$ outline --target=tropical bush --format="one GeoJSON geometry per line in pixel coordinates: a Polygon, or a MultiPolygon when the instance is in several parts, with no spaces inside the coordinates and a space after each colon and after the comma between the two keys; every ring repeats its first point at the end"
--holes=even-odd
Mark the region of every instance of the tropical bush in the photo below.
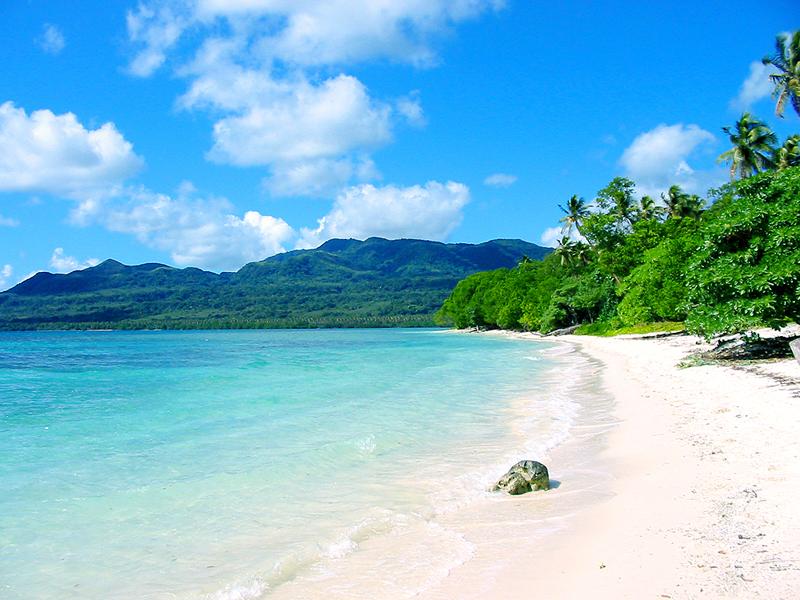
{"type": "Polygon", "coordinates": [[[675,185],[662,197],[665,206],[655,206],[650,198],[634,199],[635,187],[632,181],[618,177],[600,191],[590,210],[584,200],[574,196],[564,209],[565,233],[579,232],[580,242],[566,235],[552,254],[539,261],[523,261],[517,267],[472,275],[458,284],[437,314],[438,323],[452,323],[459,327],[484,327],[547,332],[571,325],[583,324],[581,332],[601,334],[617,331],[675,329],[684,320],[688,330],[708,337],[800,320],[800,167],[787,167],[780,170],[771,170],[727,184],[709,195],[709,201],[685,193],[675,185]]]}

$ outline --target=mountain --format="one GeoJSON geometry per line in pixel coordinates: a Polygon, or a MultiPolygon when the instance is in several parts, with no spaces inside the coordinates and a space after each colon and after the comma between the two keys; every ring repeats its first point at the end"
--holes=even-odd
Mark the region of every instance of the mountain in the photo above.
{"type": "Polygon", "coordinates": [[[513,266],[524,256],[539,260],[551,250],[520,240],[494,240],[480,244],[447,244],[422,240],[370,238],[364,241],[333,239],[312,250],[295,250],[247,264],[235,273],[225,272],[218,274],[195,268],[180,269],[157,263],[128,266],[110,259],[96,266],[67,274],[39,273],[0,294],[0,329],[83,328],[175,328],[306,327],[432,325],[432,316],[458,281],[475,272],[513,266]]]}

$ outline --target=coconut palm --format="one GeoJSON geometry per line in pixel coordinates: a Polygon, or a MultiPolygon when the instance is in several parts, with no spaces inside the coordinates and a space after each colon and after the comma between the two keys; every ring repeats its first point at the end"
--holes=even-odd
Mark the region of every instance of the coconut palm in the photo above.
{"type": "Polygon", "coordinates": [[[599,191],[596,201],[598,206],[614,217],[617,231],[623,231],[627,226],[632,226],[638,218],[638,203],[634,198],[635,186],[634,182],[624,177],[615,177],[606,187],[599,191]]]}
{"type": "Polygon", "coordinates": [[[574,247],[572,255],[575,263],[579,264],[588,265],[591,261],[591,250],[589,245],[581,242],[577,242],[574,247]]]}
{"type": "Polygon", "coordinates": [[[800,166],[800,135],[796,134],[787,138],[783,145],[774,152],[772,159],[775,166],[779,170],[795,166],[800,166]]]}
{"type": "Polygon", "coordinates": [[[771,65],[777,69],[777,73],[769,75],[774,87],[773,96],[776,100],[776,113],[779,117],[783,117],[786,101],[790,102],[796,112],[800,117],[800,30],[788,35],[782,34],[776,37],[776,52],[773,56],[762,59],[763,64],[771,65]]]}
{"type": "Polygon", "coordinates": [[[581,234],[580,227],[585,217],[589,215],[589,211],[588,206],[584,199],[574,194],[567,203],[566,207],[559,205],[559,207],[566,215],[559,221],[563,224],[562,231],[569,235],[574,227],[581,234]]]}
{"type": "Polygon", "coordinates": [[[724,127],[723,131],[728,135],[733,147],[719,156],[718,162],[731,162],[730,174],[733,180],[738,172],[740,178],[745,178],[772,167],[772,161],[771,157],[777,140],[775,133],[763,122],[753,117],[746,111],[733,127],[724,127]]]}
{"type": "Polygon", "coordinates": [[[662,217],[666,211],[665,208],[657,205],[652,197],[645,195],[640,199],[639,208],[639,217],[644,220],[653,219],[658,219],[662,217]]]}
{"type": "Polygon", "coordinates": [[[685,194],[679,207],[677,216],[691,218],[698,218],[703,212],[705,205],[705,201],[697,195],[691,194],[685,194]]]}
{"type": "Polygon", "coordinates": [[[567,266],[573,264],[575,256],[576,243],[572,239],[565,235],[558,242],[558,244],[554,251],[554,254],[559,257],[561,266],[567,266]]]}
{"type": "Polygon", "coordinates": [[[618,222],[621,224],[628,223],[631,227],[637,219],[638,215],[638,207],[632,195],[619,193],[614,196],[614,204],[612,210],[612,214],[616,216],[618,222]]]}
{"type": "Polygon", "coordinates": [[[704,202],[699,196],[685,193],[679,185],[673,185],[666,192],[661,194],[662,201],[664,202],[669,217],[673,218],[692,217],[697,218],[701,213],[703,208],[704,202]]]}

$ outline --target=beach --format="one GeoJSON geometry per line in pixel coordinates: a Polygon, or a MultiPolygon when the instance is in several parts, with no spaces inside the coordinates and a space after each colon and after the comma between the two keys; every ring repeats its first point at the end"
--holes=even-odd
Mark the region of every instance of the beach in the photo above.
{"type": "Polygon", "coordinates": [[[574,336],[546,338],[503,331],[476,335],[432,330],[358,330],[309,332],[77,333],[7,334],[0,393],[16,400],[6,406],[5,452],[14,459],[2,474],[5,490],[0,527],[6,537],[1,583],[6,598],[88,597],[214,599],[462,599],[495,598],[793,598],[800,585],[799,449],[795,432],[800,394],[800,368],[795,361],[677,367],[698,345],[694,338],[633,339],[574,336]],[[506,469],[520,459],[542,460],[550,470],[552,490],[515,496],[489,491],[506,469]]]}
{"type": "Polygon", "coordinates": [[[800,408],[800,366],[792,360],[737,366],[706,365],[680,369],[677,365],[699,345],[697,339],[685,336],[656,339],[635,339],[568,336],[561,339],[602,364],[602,387],[612,398],[616,424],[598,434],[564,444],[602,444],[595,467],[608,470],[608,477],[594,482],[604,486],[605,497],[598,489],[562,519],[560,530],[543,540],[514,525],[514,512],[541,512],[570,499],[571,490],[586,484],[559,477],[561,459],[567,461],[587,452],[585,447],[566,452],[560,447],[549,457],[551,476],[561,480],[558,488],[510,500],[505,511],[491,510],[472,517],[483,524],[467,528],[466,539],[474,538],[478,547],[473,559],[420,597],[427,598],[740,598],[794,599],[800,586],[800,517],[796,502],[800,492],[800,449],[796,429],[800,408]]]}

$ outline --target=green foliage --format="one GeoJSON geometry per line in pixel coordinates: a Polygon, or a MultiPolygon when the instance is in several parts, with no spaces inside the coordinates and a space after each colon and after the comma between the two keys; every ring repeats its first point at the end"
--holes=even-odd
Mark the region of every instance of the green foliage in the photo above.
{"type": "Polygon", "coordinates": [[[766,57],[762,60],[763,64],[773,66],[778,72],[770,75],[770,79],[774,86],[773,96],[776,100],[776,114],[782,118],[787,101],[791,103],[797,115],[800,116],[800,31],[795,31],[789,35],[779,34],[776,39],[776,51],[774,55],[766,57]]]}
{"type": "Polygon", "coordinates": [[[688,329],[707,337],[720,333],[738,332],[765,325],[777,327],[789,320],[800,320],[800,166],[780,171],[765,173],[727,187],[703,224],[700,234],[704,243],[692,260],[687,273],[689,294],[688,329]]]}
{"type": "Polygon", "coordinates": [[[723,131],[728,135],[733,147],[718,157],[718,161],[730,163],[730,175],[733,180],[737,175],[741,178],[746,178],[773,167],[772,156],[774,155],[777,138],[775,134],[765,123],[745,112],[733,127],[723,127],[723,131]]]}
{"type": "Polygon", "coordinates": [[[619,335],[628,335],[632,334],[639,335],[655,333],[669,333],[682,331],[686,330],[683,322],[671,322],[667,321],[663,322],[645,323],[630,326],[620,327],[616,321],[612,320],[583,325],[574,332],[578,335],[593,335],[607,337],[619,335]]]}
{"type": "Polygon", "coordinates": [[[715,204],[704,212],[705,201],[674,186],[666,193],[664,211],[655,211],[652,200],[641,201],[635,214],[627,210],[633,191],[633,182],[618,177],[599,193],[594,211],[582,216],[581,232],[587,243],[564,237],[555,251],[541,262],[529,261],[512,268],[477,274],[459,283],[440,311],[439,317],[462,326],[548,331],[580,323],[579,333],[602,335],[679,330],[685,321],[688,330],[707,336],[744,331],[764,325],[778,326],[789,320],[800,320],[800,167],[788,167],[727,184],[712,194],[715,204]]]}
{"type": "Polygon", "coordinates": [[[644,252],[641,262],[619,286],[619,293],[622,297],[617,310],[620,322],[626,326],[655,321],[683,321],[686,317],[686,266],[701,243],[698,234],[699,223],[693,219],[672,219],[663,224],[662,232],[663,238],[658,244],[644,252]]]}

